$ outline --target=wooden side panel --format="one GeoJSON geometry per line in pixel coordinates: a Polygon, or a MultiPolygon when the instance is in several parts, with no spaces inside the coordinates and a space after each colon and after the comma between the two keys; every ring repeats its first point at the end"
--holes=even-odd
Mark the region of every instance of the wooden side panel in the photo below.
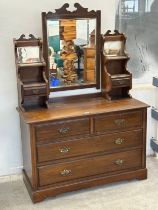
{"type": "Polygon", "coordinates": [[[35,136],[33,128],[30,125],[26,124],[22,118],[20,118],[21,134],[22,144],[23,162],[23,167],[26,175],[33,189],[37,189],[37,180],[36,165],[36,153],[35,140],[34,136],[35,136]]]}
{"type": "Polygon", "coordinates": [[[143,131],[144,129],[143,136],[143,145],[142,160],[142,168],[146,168],[146,140],[147,126],[147,109],[144,109],[143,114],[143,131]]]}
{"type": "Polygon", "coordinates": [[[30,136],[30,130],[29,125],[27,125],[24,121],[22,117],[20,118],[21,134],[22,146],[23,162],[23,167],[28,178],[31,184],[32,185],[33,185],[32,174],[32,166],[31,153],[30,136]]]}

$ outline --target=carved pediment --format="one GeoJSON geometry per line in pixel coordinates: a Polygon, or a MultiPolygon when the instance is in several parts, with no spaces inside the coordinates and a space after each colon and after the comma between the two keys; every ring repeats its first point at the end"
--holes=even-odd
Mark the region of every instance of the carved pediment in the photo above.
{"type": "Polygon", "coordinates": [[[96,12],[94,10],[88,11],[88,8],[86,8],[82,7],[79,3],[75,3],[74,6],[76,9],[73,11],[66,10],[69,8],[69,4],[67,3],[65,3],[61,8],[57,9],[55,9],[55,12],[50,12],[50,10],[47,14],[46,13],[47,17],[52,17],[50,16],[65,14],[63,15],[67,15],[80,14],[78,15],[85,14],[96,14],[96,12]]]}
{"type": "Polygon", "coordinates": [[[40,38],[36,38],[33,34],[29,34],[29,36],[30,37],[26,38],[25,34],[22,34],[19,39],[16,40],[19,41],[25,41],[30,40],[28,41],[34,40],[38,40],[40,38]]]}

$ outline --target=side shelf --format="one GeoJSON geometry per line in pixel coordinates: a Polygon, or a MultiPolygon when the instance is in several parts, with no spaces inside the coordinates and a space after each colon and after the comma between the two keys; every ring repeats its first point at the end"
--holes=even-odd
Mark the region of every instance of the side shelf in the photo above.
{"type": "Polygon", "coordinates": [[[123,33],[122,35],[117,31],[116,30],[114,34],[109,33],[112,31],[107,31],[107,32],[102,38],[102,51],[101,55],[102,63],[102,93],[105,98],[109,100],[121,98],[126,98],[130,97],[129,92],[129,91],[132,87],[132,75],[127,69],[127,63],[129,59],[128,55],[126,54],[125,49],[126,38],[123,33]]]}
{"type": "Polygon", "coordinates": [[[47,107],[47,102],[49,93],[48,82],[48,81],[45,74],[46,72],[46,64],[43,59],[42,54],[42,42],[40,38],[36,39],[33,35],[29,35],[30,38],[28,39],[25,38],[25,35],[20,35],[22,36],[18,39],[14,39],[15,56],[15,60],[17,69],[17,78],[18,88],[19,102],[19,106],[23,111],[27,111],[29,109],[44,107],[47,107]]]}

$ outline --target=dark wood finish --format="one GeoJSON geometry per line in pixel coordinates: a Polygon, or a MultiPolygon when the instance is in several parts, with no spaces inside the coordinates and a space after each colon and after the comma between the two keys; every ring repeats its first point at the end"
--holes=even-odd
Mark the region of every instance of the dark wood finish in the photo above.
{"type": "MultiPolygon", "coordinates": [[[[147,178],[146,160],[146,139],[147,109],[148,105],[137,100],[130,98],[129,91],[132,85],[132,76],[127,70],[127,61],[130,59],[123,49],[123,54],[116,56],[106,56],[103,51],[104,44],[108,41],[122,41],[125,48],[126,37],[115,30],[113,35],[109,30],[101,39],[100,34],[100,11],[90,11],[77,3],[74,4],[76,10],[71,12],[66,9],[70,6],[66,3],[60,9],[56,9],[55,12],[42,13],[43,38],[44,60],[42,56],[42,43],[40,39],[37,39],[31,34],[27,40],[23,34],[18,40],[14,40],[15,48],[15,54],[17,59],[17,47],[40,46],[40,52],[41,62],[37,63],[17,63],[17,73],[19,100],[19,106],[18,110],[20,115],[22,144],[24,169],[23,170],[23,178],[31,198],[33,202],[39,202],[50,196],[55,196],[59,194],[112,182],[134,179],[142,180],[147,178]],[[48,55],[47,20],[56,19],[76,19],[79,18],[95,18],[97,23],[96,36],[96,50],[92,46],[94,43],[94,35],[92,32],[91,43],[91,48],[85,49],[85,70],[90,73],[90,78],[94,78],[91,74],[94,69],[94,60],[96,60],[96,84],[90,82],[85,85],[73,86],[65,88],[53,88],[53,91],[92,87],[100,88],[100,48],[102,44],[102,57],[101,92],[95,94],[91,94],[50,99],[48,104],[49,86],[49,68],[48,55]],[[118,100],[110,100],[116,98],[118,100]],[[46,105],[48,109],[45,109],[46,105]]],[[[66,35],[61,32],[61,36],[66,35]]],[[[116,52],[115,48],[112,52],[116,52]]],[[[72,36],[75,36],[73,32],[72,36]]]]}
{"type": "Polygon", "coordinates": [[[29,125],[25,124],[25,120],[24,122],[23,118],[20,118],[21,135],[22,142],[22,146],[23,162],[23,167],[24,167],[27,174],[29,180],[32,186],[34,185],[33,181],[32,178],[33,180],[32,173],[32,165],[33,167],[32,159],[31,150],[32,146],[31,148],[30,136],[30,132],[29,125]]]}
{"type": "Polygon", "coordinates": [[[71,136],[74,136],[88,134],[90,133],[90,128],[89,119],[87,118],[83,118],[81,119],[71,120],[54,122],[50,122],[46,124],[42,124],[38,125],[35,126],[36,134],[37,141],[43,141],[54,140],[54,141],[61,138],[63,139],[67,138],[71,138],[71,136]],[[53,129],[53,133],[52,131],[53,129]]]}
{"type": "Polygon", "coordinates": [[[54,98],[54,103],[53,103],[49,105],[49,109],[31,110],[29,112],[25,112],[19,111],[20,115],[24,118],[26,123],[35,123],[40,124],[41,122],[45,122],[55,120],[59,120],[68,119],[74,117],[79,117],[103,114],[112,114],[116,113],[120,114],[127,111],[132,110],[136,110],[147,107],[148,106],[144,103],[134,99],[126,99],[111,101],[106,101],[104,98],[100,97],[89,97],[86,99],[83,95],[83,98],[79,96],[76,96],[76,97],[69,100],[68,99],[62,100],[62,99],[56,102],[54,98]]]}
{"type": "Polygon", "coordinates": [[[32,34],[30,34],[28,39],[26,38],[24,34],[22,34],[19,39],[14,39],[15,55],[15,59],[17,71],[17,83],[18,89],[19,103],[19,107],[24,111],[25,111],[29,108],[38,107],[42,106],[45,107],[47,106],[48,96],[49,95],[48,82],[45,75],[46,69],[46,65],[43,59],[42,52],[42,42],[40,38],[36,39],[32,34]],[[29,63],[19,63],[18,60],[18,55],[17,51],[18,47],[39,47],[39,62],[29,63]]]}
{"type": "Polygon", "coordinates": [[[24,182],[27,188],[31,198],[34,203],[43,201],[45,199],[51,196],[54,196],[67,192],[78,190],[86,188],[94,187],[105,184],[115,182],[121,181],[134,179],[143,180],[147,178],[147,169],[141,169],[137,170],[134,170],[126,172],[124,172],[116,174],[106,174],[108,175],[97,176],[92,178],[88,178],[81,180],[76,180],[69,183],[58,185],[48,187],[41,189],[39,189],[35,191],[31,189],[31,186],[28,179],[26,174],[24,170],[23,172],[23,176],[24,182]]]}
{"type": "Polygon", "coordinates": [[[117,114],[105,116],[100,116],[95,118],[95,132],[98,133],[106,132],[110,131],[114,131],[119,129],[120,130],[124,130],[129,129],[138,128],[142,126],[142,122],[143,118],[142,115],[143,115],[142,111],[132,111],[130,112],[117,114]]]}
{"type": "Polygon", "coordinates": [[[143,133],[141,129],[138,130],[130,131],[111,134],[93,136],[85,137],[85,138],[69,140],[60,142],[44,144],[40,145],[37,146],[37,151],[38,163],[43,162],[57,160],[74,157],[82,156],[95,153],[116,151],[121,149],[125,149],[130,147],[141,147],[142,145],[142,137],[143,133]]]}
{"type": "Polygon", "coordinates": [[[102,83],[102,91],[103,97],[104,97],[109,100],[120,98],[126,98],[131,97],[129,93],[129,91],[132,87],[132,75],[127,69],[127,62],[129,61],[129,57],[126,53],[125,50],[126,38],[124,34],[120,33],[119,33],[116,29],[112,35],[110,30],[108,30],[102,37],[102,48],[101,52],[102,76],[101,75],[102,83]],[[107,55],[105,53],[104,44],[109,41],[113,42],[120,41],[122,42],[122,52],[118,55],[113,56],[107,55]]]}
{"type": "Polygon", "coordinates": [[[30,84],[24,84],[23,87],[23,91],[25,96],[40,95],[44,95],[44,97],[47,93],[46,88],[46,84],[44,83],[33,83],[30,87],[30,84]]]}
{"type": "Polygon", "coordinates": [[[98,156],[89,158],[82,160],[74,161],[66,163],[60,163],[52,165],[47,166],[39,167],[39,185],[42,186],[65,181],[72,180],[84,177],[92,176],[94,175],[101,174],[128,169],[137,168],[141,168],[141,150],[132,151],[128,151],[120,153],[116,153],[105,156],[98,156]]]}
{"type": "Polygon", "coordinates": [[[51,88],[50,91],[56,91],[78,89],[82,88],[95,87],[98,89],[100,88],[100,42],[101,18],[101,12],[100,10],[94,11],[95,10],[89,11],[88,12],[88,8],[83,8],[79,3],[75,3],[74,6],[77,9],[73,11],[66,10],[69,8],[69,4],[67,3],[66,3],[59,9],[55,9],[55,13],[51,12],[45,13],[47,12],[42,12],[42,20],[43,38],[44,48],[43,52],[44,54],[44,58],[46,62],[46,70],[47,68],[46,75],[48,82],[49,80],[49,68],[48,49],[48,40],[47,33],[48,35],[47,24],[47,20],[56,19],[73,19],[92,18],[96,19],[96,65],[96,83],[90,84],[75,85],[64,87],[55,88],[51,88]]]}
{"type": "Polygon", "coordinates": [[[19,110],[22,121],[23,127],[27,127],[27,135],[23,128],[22,133],[25,164],[24,167],[24,180],[33,202],[38,202],[50,196],[54,196],[61,193],[99,185],[101,184],[130,179],[143,179],[147,178],[145,149],[146,141],[146,113],[147,105],[134,99],[125,99],[113,101],[108,101],[98,96],[90,97],[85,102],[85,97],[75,98],[55,100],[48,109],[34,110],[23,112],[19,110]],[[63,136],[58,133],[62,128],[63,136]],[[26,164],[29,164],[29,171],[26,164]],[[28,145],[26,149],[26,140],[28,145]],[[27,160],[27,154],[30,157],[27,160]],[[71,129],[66,130],[69,126],[71,129]]]}

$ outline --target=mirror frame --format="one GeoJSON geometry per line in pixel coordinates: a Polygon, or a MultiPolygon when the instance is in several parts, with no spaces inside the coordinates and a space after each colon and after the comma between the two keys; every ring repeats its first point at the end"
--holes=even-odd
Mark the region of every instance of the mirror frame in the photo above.
{"type": "Polygon", "coordinates": [[[66,3],[59,9],[55,9],[55,13],[51,12],[45,13],[47,12],[42,12],[42,21],[43,41],[43,56],[45,60],[46,64],[46,76],[49,82],[49,69],[48,50],[48,39],[47,35],[48,33],[47,24],[47,20],[56,19],[70,19],[77,18],[95,18],[96,20],[96,83],[94,84],[74,86],[61,87],[57,88],[51,88],[49,84],[50,91],[54,91],[52,92],[58,91],[69,90],[87,88],[96,87],[96,89],[100,89],[100,50],[101,24],[101,12],[100,10],[94,11],[95,10],[88,11],[88,8],[83,8],[79,3],[75,3],[74,6],[77,9],[73,11],[68,11],[67,8],[69,8],[69,4],[67,3],[66,3]]]}

